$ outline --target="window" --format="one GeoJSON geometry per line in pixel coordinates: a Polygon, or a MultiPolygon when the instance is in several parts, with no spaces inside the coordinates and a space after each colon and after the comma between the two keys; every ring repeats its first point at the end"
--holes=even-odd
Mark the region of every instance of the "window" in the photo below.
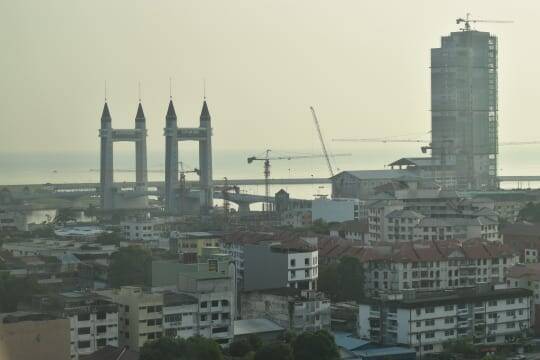
{"type": "Polygon", "coordinates": [[[290,261],[290,265],[291,267],[295,267],[296,265],[296,261],[295,259],[291,259],[290,261]]]}
{"type": "Polygon", "coordinates": [[[155,334],[153,333],[149,333],[148,332],[147,337],[149,340],[155,339],[155,334]]]}
{"type": "Polygon", "coordinates": [[[497,306],[497,300],[491,300],[488,302],[488,306],[497,306]]]}
{"type": "Polygon", "coordinates": [[[506,302],[507,305],[513,305],[515,303],[515,299],[507,299],[506,302]]]}
{"type": "Polygon", "coordinates": [[[416,327],[421,327],[421,321],[417,321],[416,323],[416,327]]]}
{"type": "Polygon", "coordinates": [[[96,314],[96,318],[99,320],[103,320],[106,319],[106,313],[104,312],[99,312],[96,314]]]}
{"type": "Polygon", "coordinates": [[[433,350],[433,345],[431,344],[427,345],[424,345],[423,348],[424,351],[428,351],[433,350]]]}
{"type": "Polygon", "coordinates": [[[152,313],[155,312],[155,307],[153,306],[148,306],[147,311],[148,313],[152,313]]]}
{"type": "Polygon", "coordinates": [[[89,348],[90,346],[90,341],[79,341],[78,344],[78,348],[82,349],[85,348],[89,348]]]}
{"type": "Polygon", "coordinates": [[[219,320],[219,313],[212,313],[212,320],[219,320]]]}
{"type": "Polygon", "coordinates": [[[107,328],[105,325],[100,325],[102,326],[97,326],[97,328],[96,329],[98,334],[105,333],[107,328]]]}
{"type": "Polygon", "coordinates": [[[428,326],[434,326],[435,324],[435,320],[433,319],[427,319],[429,320],[425,320],[425,325],[428,326]]]}
{"type": "Polygon", "coordinates": [[[446,305],[445,307],[445,311],[453,311],[454,309],[454,305],[446,305]]]}
{"type": "Polygon", "coordinates": [[[425,338],[433,338],[435,337],[435,333],[434,331],[430,331],[425,333],[425,338]]]}
{"type": "Polygon", "coordinates": [[[151,319],[147,321],[147,325],[150,326],[154,326],[155,324],[155,320],[153,319],[151,319]]]}
{"type": "Polygon", "coordinates": [[[214,300],[211,302],[211,306],[214,307],[215,307],[219,306],[219,302],[218,300],[214,300]]]}
{"type": "Polygon", "coordinates": [[[90,314],[88,313],[81,313],[83,314],[78,314],[78,321],[89,321],[90,319],[90,314]]]}
{"type": "Polygon", "coordinates": [[[100,339],[97,339],[97,346],[100,347],[106,346],[106,339],[104,338],[100,339]]]}
{"type": "Polygon", "coordinates": [[[162,312],[162,306],[156,306],[156,312],[162,312]]]}
{"type": "Polygon", "coordinates": [[[453,336],[454,334],[454,330],[452,329],[450,330],[446,330],[445,332],[445,336],[453,336]]]}
{"type": "Polygon", "coordinates": [[[81,335],[86,334],[90,334],[90,327],[84,327],[82,328],[78,328],[78,334],[81,335]]]}
{"type": "Polygon", "coordinates": [[[309,258],[305,258],[305,265],[310,265],[310,259],[309,258]]]}
{"type": "Polygon", "coordinates": [[[446,318],[445,319],[445,324],[450,324],[454,323],[454,318],[452,317],[448,317],[446,318]]]}
{"type": "Polygon", "coordinates": [[[221,306],[227,306],[229,305],[229,301],[227,300],[221,300],[221,306]]]}
{"type": "Polygon", "coordinates": [[[182,320],[182,314],[168,314],[170,315],[165,315],[165,322],[181,322],[182,320]]]}
{"type": "Polygon", "coordinates": [[[165,332],[165,336],[168,337],[176,337],[177,335],[177,330],[175,329],[166,329],[165,332]]]}
{"type": "Polygon", "coordinates": [[[203,308],[207,308],[208,304],[206,301],[202,301],[204,302],[201,302],[200,307],[203,308]]]}
{"type": "Polygon", "coordinates": [[[506,324],[506,328],[515,328],[515,322],[510,322],[506,324]]]}
{"type": "Polygon", "coordinates": [[[425,312],[428,313],[433,313],[435,312],[435,308],[433,307],[427,307],[426,309],[425,307],[425,312]]]}
{"type": "Polygon", "coordinates": [[[295,278],[296,274],[296,272],[297,271],[293,270],[290,272],[291,278],[295,278]]]}
{"type": "Polygon", "coordinates": [[[417,315],[421,315],[421,309],[416,309],[416,313],[417,315]]]}
{"type": "Polygon", "coordinates": [[[205,314],[201,314],[200,317],[201,321],[207,321],[207,315],[205,314]]]}
{"type": "Polygon", "coordinates": [[[223,313],[222,315],[222,319],[224,320],[228,320],[230,318],[230,314],[228,313],[223,313]]]}

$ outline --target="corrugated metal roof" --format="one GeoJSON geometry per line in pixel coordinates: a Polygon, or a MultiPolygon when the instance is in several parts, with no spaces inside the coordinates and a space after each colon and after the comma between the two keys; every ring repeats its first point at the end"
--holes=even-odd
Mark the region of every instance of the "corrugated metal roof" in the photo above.
{"type": "Polygon", "coordinates": [[[255,319],[237,320],[234,321],[234,335],[238,336],[271,332],[282,331],[285,329],[273,321],[268,319],[260,318],[255,319]]]}

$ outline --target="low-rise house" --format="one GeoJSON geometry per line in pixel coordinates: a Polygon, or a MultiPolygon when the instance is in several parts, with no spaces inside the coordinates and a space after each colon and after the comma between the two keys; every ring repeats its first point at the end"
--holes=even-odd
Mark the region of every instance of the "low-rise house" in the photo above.
{"type": "Polygon", "coordinates": [[[267,344],[277,342],[283,336],[285,329],[276,323],[266,318],[260,318],[256,319],[252,319],[234,320],[234,341],[250,340],[250,337],[255,336],[259,338],[263,343],[267,344]]]}
{"type": "Polygon", "coordinates": [[[369,226],[366,220],[350,220],[352,221],[347,221],[337,224],[330,229],[330,237],[338,237],[353,241],[358,244],[363,245],[369,245],[369,226]]]}

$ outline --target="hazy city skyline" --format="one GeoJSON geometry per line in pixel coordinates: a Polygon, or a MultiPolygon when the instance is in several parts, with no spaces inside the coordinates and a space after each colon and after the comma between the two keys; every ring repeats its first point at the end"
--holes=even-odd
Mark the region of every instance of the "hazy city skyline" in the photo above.
{"type": "MultiPolygon", "coordinates": [[[[180,124],[186,126],[196,125],[202,104],[204,78],[213,121],[215,149],[276,148],[319,149],[309,110],[311,104],[317,109],[327,138],[350,136],[377,137],[426,132],[430,129],[430,108],[429,50],[440,45],[440,37],[459,29],[454,20],[471,11],[473,18],[513,20],[514,24],[478,24],[477,29],[491,32],[499,37],[500,140],[534,140],[536,88],[540,73],[533,62],[540,49],[536,42],[524,41],[533,31],[540,9],[538,2],[527,1],[511,8],[488,1],[456,1],[449,3],[443,1],[377,2],[341,1],[337,3],[272,1],[268,2],[236,1],[159,2],[160,6],[153,2],[59,1],[50,3],[36,2],[1,3],[4,55],[0,61],[4,74],[0,92],[4,101],[0,111],[4,131],[0,132],[0,151],[5,153],[95,151],[97,157],[99,119],[103,103],[105,79],[108,84],[108,96],[114,128],[133,127],[140,81],[149,134],[148,145],[150,152],[164,149],[163,129],[169,94],[169,76],[173,79],[173,96],[180,124]]],[[[332,143],[333,150],[347,146],[332,143]]]]}

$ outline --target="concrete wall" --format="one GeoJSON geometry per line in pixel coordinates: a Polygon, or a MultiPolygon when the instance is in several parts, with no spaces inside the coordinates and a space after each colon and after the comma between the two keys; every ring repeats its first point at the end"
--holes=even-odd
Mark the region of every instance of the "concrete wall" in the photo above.
{"type": "Polygon", "coordinates": [[[315,199],[312,203],[312,220],[314,221],[320,219],[326,222],[342,222],[352,220],[358,220],[360,216],[360,202],[358,199],[346,198],[341,198],[337,199],[315,199]]]}
{"type": "Polygon", "coordinates": [[[0,324],[0,359],[5,360],[66,360],[70,359],[70,325],[68,319],[55,319],[57,320],[35,321],[25,321],[8,324],[0,324]]]}
{"type": "Polygon", "coordinates": [[[279,288],[287,286],[288,278],[288,274],[287,253],[272,252],[270,247],[263,245],[245,245],[244,250],[244,290],[253,290],[279,288]]]}

